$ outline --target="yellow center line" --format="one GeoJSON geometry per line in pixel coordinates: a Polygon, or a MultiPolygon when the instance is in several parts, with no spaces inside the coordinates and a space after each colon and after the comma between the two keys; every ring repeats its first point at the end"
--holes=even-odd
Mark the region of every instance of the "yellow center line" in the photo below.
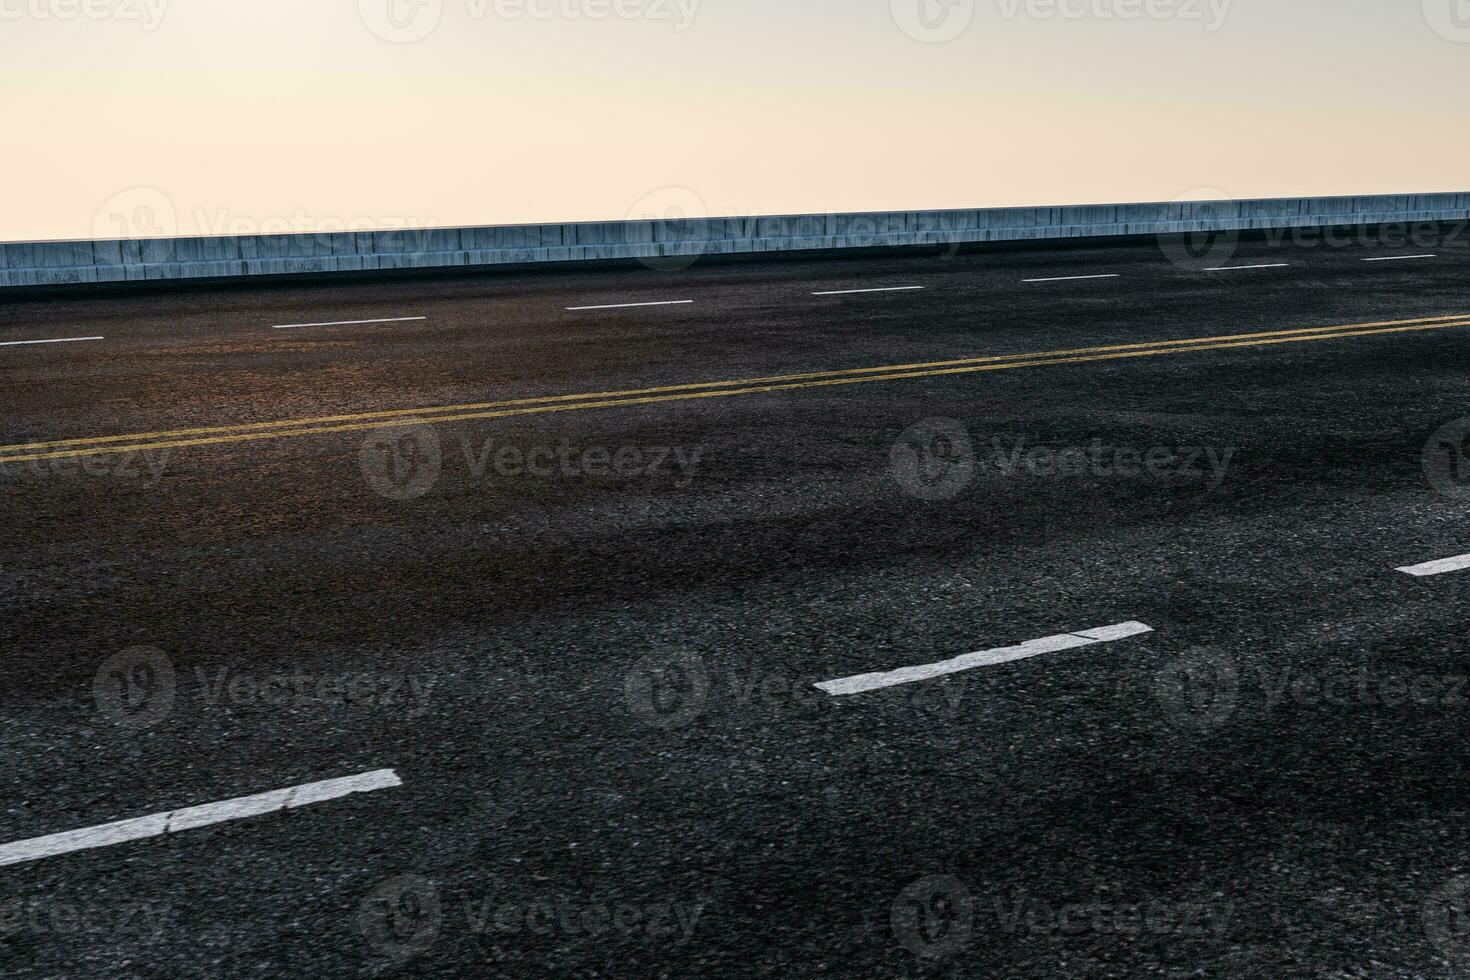
{"type": "Polygon", "coordinates": [[[262,432],[277,434],[270,430],[298,430],[304,427],[373,420],[408,419],[457,413],[578,402],[602,402],[615,398],[629,398],[713,389],[725,389],[863,375],[885,375],[893,372],[935,369],[1048,358],[1177,347],[1181,345],[1211,345],[1230,341],[1288,337],[1301,337],[1347,330],[1470,321],[1470,313],[1446,316],[1183,339],[979,357],[864,368],[845,369],[626,390],[537,397],[510,400],[282,420],[263,422],[39,442],[0,446],[0,454],[154,440],[262,432]]]}
{"type": "Polygon", "coordinates": [[[542,404],[436,416],[399,417],[362,422],[251,432],[174,441],[99,446],[0,458],[0,463],[81,457],[155,449],[213,445],[309,435],[328,434],[538,414],[641,405],[887,381],[946,376],[1044,366],[1154,357],[1170,354],[1264,346],[1443,329],[1470,325],[1470,319],[1463,318],[1448,322],[1419,322],[1410,326],[1348,328],[1342,327],[1303,331],[1218,338],[1223,342],[1183,341],[1169,347],[1146,345],[1122,345],[1118,348],[1096,348],[1071,356],[1054,356],[1049,353],[1018,355],[991,363],[964,363],[960,366],[911,370],[890,367],[887,372],[835,377],[806,376],[812,380],[788,381],[772,378],[773,383],[643,396],[634,398],[620,397],[600,401],[542,404]]]}

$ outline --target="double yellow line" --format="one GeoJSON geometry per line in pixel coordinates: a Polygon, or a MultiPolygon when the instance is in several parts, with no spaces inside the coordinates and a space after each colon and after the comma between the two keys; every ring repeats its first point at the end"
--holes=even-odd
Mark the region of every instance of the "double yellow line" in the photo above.
{"type": "Polygon", "coordinates": [[[626,390],[294,419],[226,426],[182,429],[0,446],[0,464],[81,457],[166,448],[180,448],[417,425],[652,404],[874,382],[945,376],[1043,366],[1162,356],[1168,354],[1297,343],[1470,326],[1470,314],[1196,338],[805,373],[626,390]]]}

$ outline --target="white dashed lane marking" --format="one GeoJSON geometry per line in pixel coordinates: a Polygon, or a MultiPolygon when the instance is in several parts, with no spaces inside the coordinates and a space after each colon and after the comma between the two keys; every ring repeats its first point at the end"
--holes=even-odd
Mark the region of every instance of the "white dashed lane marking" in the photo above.
{"type": "Polygon", "coordinates": [[[81,337],[0,342],[0,346],[14,346],[67,343],[104,340],[106,338],[99,336],[81,337]]]}
{"type": "Polygon", "coordinates": [[[298,328],[385,323],[420,321],[426,320],[427,317],[419,316],[417,317],[407,317],[328,322],[275,325],[271,329],[293,329],[298,328]]]}
{"type": "Polygon", "coordinates": [[[816,684],[817,688],[833,696],[846,696],[930,679],[951,674],[1030,658],[1045,654],[1111,642],[1151,632],[1152,628],[1140,622],[1129,622],[1111,626],[1048,637],[1011,646],[964,655],[947,661],[855,676],[816,684]]]}
{"type": "Polygon", "coordinates": [[[1029,283],[1044,283],[1087,280],[1115,278],[1119,278],[1121,274],[1099,274],[1097,275],[1090,275],[1044,278],[1026,279],[1022,282],[1029,283]]]}
{"type": "Polygon", "coordinates": [[[1240,271],[1261,269],[1286,268],[1290,266],[1290,263],[1275,263],[1273,264],[1264,264],[1240,266],[1234,266],[1207,268],[1203,271],[1212,272],[1221,272],[1240,271]]]}
{"type": "Polygon", "coordinates": [[[353,776],[312,783],[239,798],[0,845],[0,866],[29,862],[74,852],[104,847],[321,803],[350,795],[401,786],[402,782],[393,770],[379,770],[353,776]]]}
{"type": "Polygon", "coordinates": [[[681,305],[693,304],[694,300],[679,300],[677,301],[666,301],[631,303],[587,306],[567,307],[566,311],[583,311],[617,309],[681,305]]]}
{"type": "Polygon", "coordinates": [[[1429,577],[1467,569],[1470,569],[1470,554],[1438,560],[1418,565],[1400,568],[1395,570],[1416,577],[1429,577]]]}
{"type": "Polygon", "coordinates": [[[813,292],[812,296],[827,296],[891,292],[924,290],[926,287],[921,286],[901,286],[897,287],[888,287],[841,290],[813,292]]]}
{"type": "Polygon", "coordinates": [[[1438,255],[1428,254],[1422,255],[1394,256],[1377,257],[1361,259],[1365,262],[1380,262],[1403,261],[1438,258],[1438,255]]]}

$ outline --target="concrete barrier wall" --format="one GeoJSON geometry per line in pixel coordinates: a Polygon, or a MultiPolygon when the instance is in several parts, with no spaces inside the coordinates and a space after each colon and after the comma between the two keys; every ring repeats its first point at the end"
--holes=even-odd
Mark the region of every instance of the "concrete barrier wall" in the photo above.
{"type": "Polygon", "coordinates": [[[0,287],[425,268],[449,268],[618,259],[666,259],[676,265],[706,255],[875,247],[938,246],[971,243],[1396,223],[1462,221],[1470,219],[1470,193],[872,213],[556,224],[324,234],[0,244],[0,287]]]}

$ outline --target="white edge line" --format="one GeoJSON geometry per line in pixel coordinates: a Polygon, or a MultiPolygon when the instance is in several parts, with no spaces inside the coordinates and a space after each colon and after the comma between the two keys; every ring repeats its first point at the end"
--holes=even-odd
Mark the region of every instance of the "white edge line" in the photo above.
{"type": "Polygon", "coordinates": [[[568,311],[582,311],[661,306],[693,304],[694,300],[681,300],[677,301],[667,301],[587,306],[570,307],[564,308],[568,311]]]}
{"type": "Polygon", "coordinates": [[[16,864],[163,835],[315,804],[354,794],[401,786],[401,781],[394,770],[387,769],[281,789],[259,794],[126,820],[0,845],[0,866],[16,864]]]}
{"type": "Polygon", "coordinates": [[[1291,263],[1277,263],[1273,264],[1264,264],[1239,266],[1215,267],[1202,270],[1208,272],[1220,272],[1239,271],[1257,269],[1282,268],[1289,267],[1291,263]]]}
{"type": "Polygon", "coordinates": [[[834,697],[851,695],[925,680],[982,667],[1012,662],[1045,654],[1110,642],[1152,632],[1152,628],[1140,622],[1132,621],[1106,627],[1052,636],[1007,647],[967,654],[947,661],[849,677],[815,684],[816,688],[834,697]]]}
{"type": "Polygon", "coordinates": [[[419,321],[427,320],[427,317],[420,316],[416,317],[407,317],[331,322],[290,324],[273,326],[272,329],[286,329],[343,325],[351,325],[419,321]]]}
{"type": "Polygon", "coordinates": [[[1069,281],[1090,280],[1096,279],[1117,278],[1122,274],[1104,274],[1100,275],[1075,276],[1046,278],[1027,279],[1021,281],[1026,283],[1043,283],[1069,281]]]}
{"type": "Polygon", "coordinates": [[[106,339],[101,336],[95,336],[91,337],[82,337],[47,339],[20,341],[0,342],[0,346],[11,346],[64,343],[91,341],[100,341],[106,339]]]}
{"type": "Polygon", "coordinates": [[[1398,568],[1397,571],[1416,577],[1428,577],[1466,569],[1470,567],[1470,554],[1434,561],[1418,565],[1398,568]]]}
{"type": "Polygon", "coordinates": [[[854,294],[923,290],[927,287],[919,286],[902,286],[900,287],[890,287],[844,290],[812,292],[811,295],[816,296],[849,295],[854,294]]]}
{"type": "Polygon", "coordinates": [[[1366,258],[1360,260],[1366,262],[1379,262],[1400,261],[1437,258],[1438,254],[1423,254],[1424,255],[1389,256],[1366,258]]]}

